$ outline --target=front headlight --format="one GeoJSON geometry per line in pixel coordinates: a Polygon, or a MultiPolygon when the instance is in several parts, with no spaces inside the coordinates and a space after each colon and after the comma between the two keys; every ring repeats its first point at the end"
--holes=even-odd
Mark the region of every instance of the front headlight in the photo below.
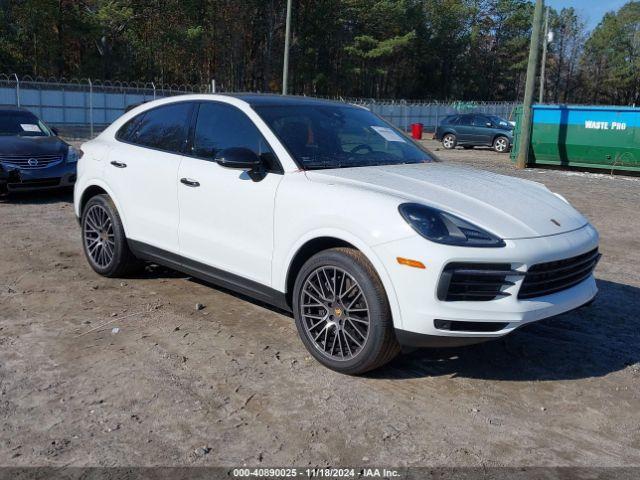
{"type": "Polygon", "coordinates": [[[472,247],[504,247],[505,243],[502,239],[472,224],[453,215],[424,205],[413,203],[406,203],[399,206],[399,211],[402,216],[417,233],[431,241],[438,243],[450,245],[472,247]]]}
{"type": "Polygon", "coordinates": [[[83,153],[82,150],[69,146],[66,156],[66,162],[69,163],[74,163],[78,161],[82,156],[83,153]]]}

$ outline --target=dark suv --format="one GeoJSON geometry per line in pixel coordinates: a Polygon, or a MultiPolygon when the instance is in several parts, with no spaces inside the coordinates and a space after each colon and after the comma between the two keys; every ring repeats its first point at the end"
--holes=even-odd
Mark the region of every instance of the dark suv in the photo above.
{"type": "Polygon", "coordinates": [[[512,134],[513,126],[506,119],[493,115],[472,113],[474,114],[456,114],[444,118],[436,130],[436,139],[441,140],[445,149],[453,149],[458,145],[464,148],[472,148],[476,146],[489,146],[499,153],[505,153],[509,151],[513,138],[512,134]]]}
{"type": "Polygon", "coordinates": [[[8,191],[41,189],[45,188],[70,187],[75,183],[77,161],[82,153],[59,138],[55,130],[49,128],[30,111],[12,107],[0,107],[0,193],[8,191]]]}

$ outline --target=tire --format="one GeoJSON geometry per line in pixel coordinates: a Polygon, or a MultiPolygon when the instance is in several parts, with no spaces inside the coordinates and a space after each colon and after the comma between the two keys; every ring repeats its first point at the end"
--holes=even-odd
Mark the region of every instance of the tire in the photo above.
{"type": "Polygon", "coordinates": [[[454,149],[457,145],[457,139],[455,135],[450,133],[446,134],[445,134],[442,140],[443,147],[446,149],[454,149]]]}
{"type": "Polygon", "coordinates": [[[84,253],[91,267],[99,274],[106,277],[120,277],[129,275],[140,269],[143,263],[135,257],[129,248],[121,220],[116,208],[108,195],[102,194],[90,198],[82,211],[81,224],[82,240],[84,253]]]}
{"type": "Polygon", "coordinates": [[[331,369],[345,374],[356,375],[375,369],[389,362],[399,353],[400,347],[395,336],[391,312],[384,288],[372,265],[361,252],[351,248],[335,248],[315,254],[303,265],[296,279],[293,294],[293,308],[298,333],[307,350],[322,364],[331,369]]]}
{"type": "Polygon", "coordinates": [[[499,153],[507,153],[509,149],[509,141],[507,137],[503,136],[498,136],[494,139],[493,144],[493,150],[499,153]]]}

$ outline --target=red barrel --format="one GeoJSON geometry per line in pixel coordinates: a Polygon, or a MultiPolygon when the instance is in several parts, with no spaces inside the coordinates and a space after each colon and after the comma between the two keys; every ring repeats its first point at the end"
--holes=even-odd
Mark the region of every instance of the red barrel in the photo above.
{"type": "Polygon", "coordinates": [[[423,124],[419,123],[412,123],[411,126],[412,138],[419,140],[422,139],[423,131],[423,124]]]}

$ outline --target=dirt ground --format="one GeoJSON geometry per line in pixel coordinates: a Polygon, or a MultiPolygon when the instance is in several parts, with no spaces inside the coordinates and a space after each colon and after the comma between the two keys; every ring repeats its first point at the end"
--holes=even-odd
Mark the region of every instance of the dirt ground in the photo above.
{"type": "Polygon", "coordinates": [[[541,182],[563,195],[588,216],[601,233],[603,258],[596,272],[600,294],[592,307],[525,327],[502,340],[464,348],[419,351],[397,358],[392,364],[363,378],[343,376],[320,366],[304,350],[289,316],[163,268],[151,268],[138,278],[102,279],[84,261],[70,193],[25,194],[0,199],[0,466],[148,466],[152,465],[353,466],[630,466],[640,466],[640,228],[640,178],[535,169],[515,171],[506,155],[478,149],[437,152],[443,159],[541,182]]]}

